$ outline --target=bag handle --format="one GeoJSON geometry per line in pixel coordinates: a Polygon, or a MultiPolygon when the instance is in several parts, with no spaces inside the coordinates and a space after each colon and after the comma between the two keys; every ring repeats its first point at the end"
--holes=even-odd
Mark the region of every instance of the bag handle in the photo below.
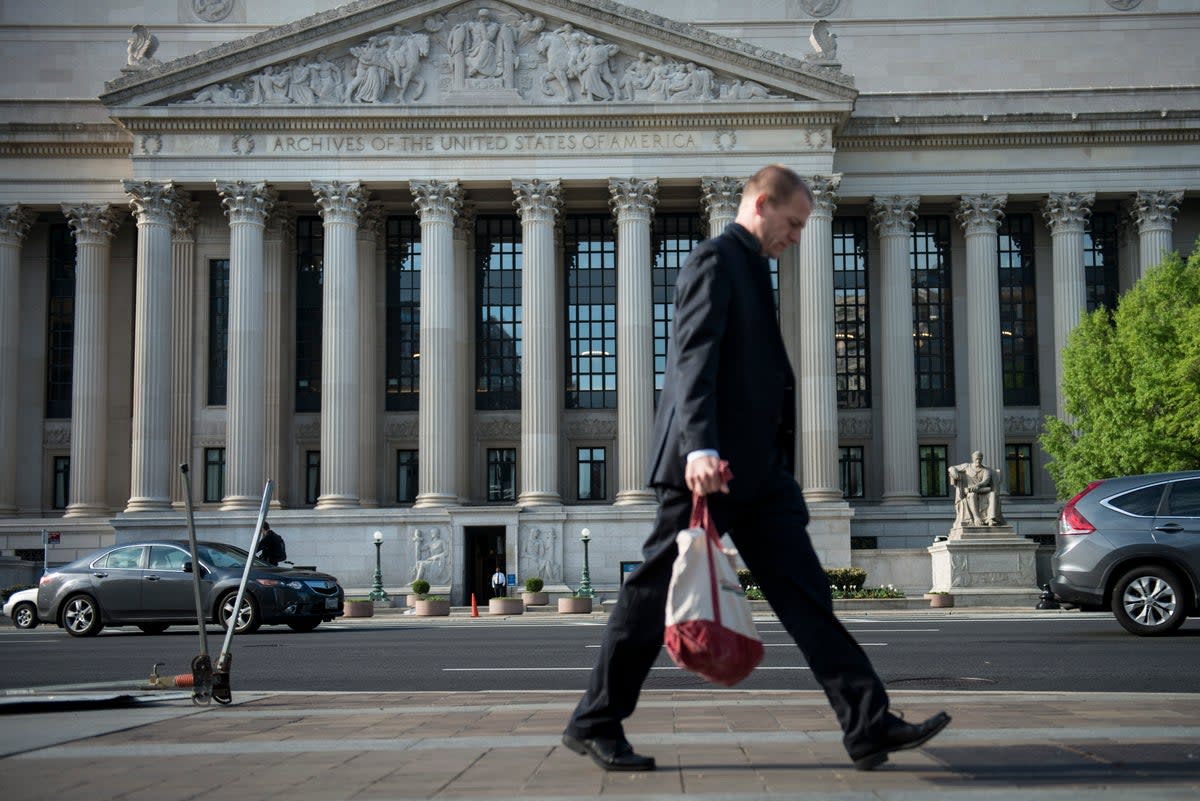
{"type": "MultiPolygon", "coordinates": [[[[718,626],[722,625],[716,567],[714,552],[720,548],[720,538],[710,514],[705,493],[694,492],[689,528],[703,527],[706,535],[706,549],[710,589],[709,596],[711,600],[713,620],[718,626]]],[[[721,478],[727,482],[733,478],[727,461],[723,460],[719,464],[721,478]]]]}

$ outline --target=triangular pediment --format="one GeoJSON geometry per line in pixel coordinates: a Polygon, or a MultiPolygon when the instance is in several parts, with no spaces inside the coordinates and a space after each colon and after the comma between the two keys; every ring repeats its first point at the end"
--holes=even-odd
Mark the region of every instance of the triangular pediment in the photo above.
{"type": "Polygon", "coordinates": [[[355,113],[459,107],[502,110],[559,106],[576,111],[613,106],[677,104],[765,104],[764,108],[801,105],[848,111],[857,93],[849,76],[820,60],[787,56],[609,1],[533,0],[529,2],[364,0],[166,63],[136,64],[107,85],[101,100],[113,111],[168,106],[177,110],[219,108],[228,115],[260,114],[267,109],[288,113],[311,107],[358,107],[355,113]]]}

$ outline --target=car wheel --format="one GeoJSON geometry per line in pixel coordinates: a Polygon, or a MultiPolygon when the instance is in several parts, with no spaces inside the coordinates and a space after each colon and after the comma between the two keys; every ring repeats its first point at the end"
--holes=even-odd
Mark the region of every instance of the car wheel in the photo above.
{"type": "Polygon", "coordinates": [[[310,632],[316,629],[322,621],[320,618],[306,618],[287,622],[287,624],[293,631],[300,632],[310,632]]]}
{"type": "Polygon", "coordinates": [[[97,635],[103,627],[99,606],[94,599],[86,595],[77,595],[70,598],[65,602],[62,613],[62,620],[63,626],[71,636],[80,637],[89,637],[97,635]]]}
{"type": "Polygon", "coordinates": [[[149,635],[155,635],[163,633],[169,628],[169,624],[163,623],[144,623],[137,626],[141,631],[149,635]]]}
{"type": "Polygon", "coordinates": [[[1184,584],[1174,572],[1158,566],[1147,565],[1130,570],[1119,579],[1114,588],[1111,605],[1117,620],[1127,631],[1140,636],[1155,636],[1168,634],[1179,628],[1186,618],[1187,605],[1184,584]]]}
{"type": "MultiPolygon", "coordinates": [[[[261,623],[257,605],[252,596],[248,593],[243,596],[241,608],[238,613],[234,630],[234,634],[247,634],[252,633],[260,627],[261,623]]],[[[230,592],[221,598],[219,606],[219,622],[224,627],[228,627],[236,599],[236,592],[230,592]]]]}
{"type": "Polygon", "coordinates": [[[12,612],[12,619],[16,628],[23,629],[31,629],[37,627],[39,621],[35,605],[28,602],[23,602],[16,605],[12,612]]]}

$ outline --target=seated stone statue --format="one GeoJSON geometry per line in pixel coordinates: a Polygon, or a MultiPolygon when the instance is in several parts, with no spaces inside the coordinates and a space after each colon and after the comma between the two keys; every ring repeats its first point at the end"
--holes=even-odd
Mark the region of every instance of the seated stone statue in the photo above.
{"type": "Polygon", "coordinates": [[[983,464],[983,454],[979,451],[974,451],[971,462],[952,466],[948,470],[950,483],[954,490],[955,508],[956,512],[955,527],[970,526],[999,526],[1005,523],[1000,514],[999,499],[996,489],[995,471],[983,464]]]}

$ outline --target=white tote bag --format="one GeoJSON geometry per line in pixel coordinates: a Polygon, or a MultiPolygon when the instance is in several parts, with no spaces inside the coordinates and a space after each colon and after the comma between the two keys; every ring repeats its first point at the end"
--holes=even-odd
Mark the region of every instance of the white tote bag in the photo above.
{"type": "Polygon", "coordinates": [[[705,496],[694,495],[691,526],[677,534],[678,555],[674,563],[668,594],[664,643],[673,661],[682,668],[695,673],[716,684],[731,687],[747,677],[762,660],[763,646],[753,621],[751,608],[737,577],[734,561],[737,552],[724,549],[709,516],[705,496]]]}

